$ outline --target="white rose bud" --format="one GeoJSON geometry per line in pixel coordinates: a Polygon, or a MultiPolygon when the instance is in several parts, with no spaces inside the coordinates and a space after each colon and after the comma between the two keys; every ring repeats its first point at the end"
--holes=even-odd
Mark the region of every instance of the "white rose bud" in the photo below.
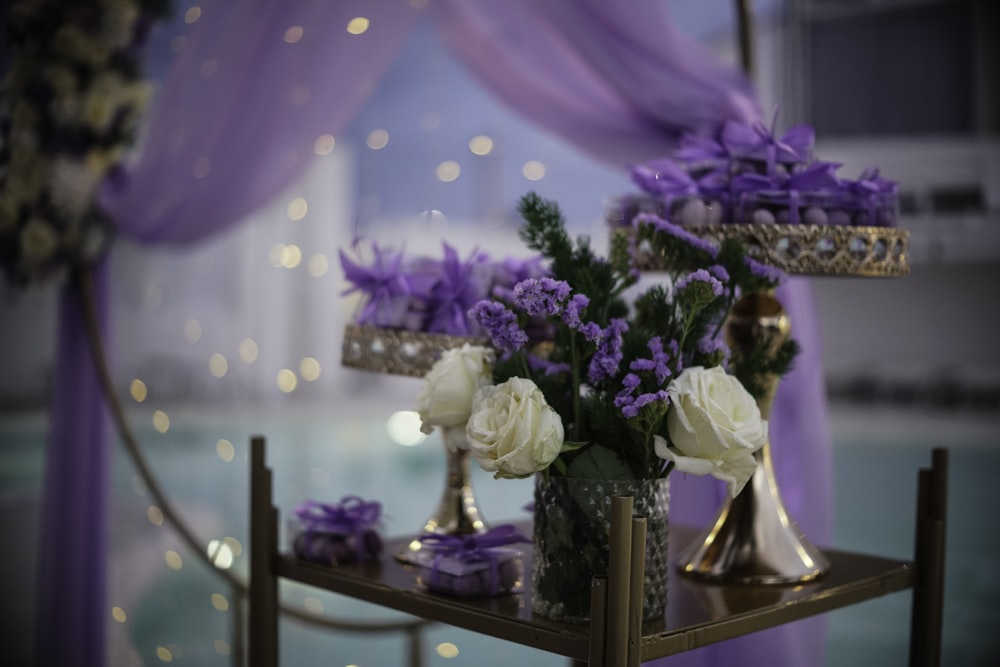
{"type": "Polygon", "coordinates": [[[547,403],[541,390],[529,379],[514,377],[501,384],[485,387],[476,393],[473,412],[466,427],[466,435],[472,456],[483,469],[494,474],[494,478],[521,478],[529,476],[548,467],[562,449],[564,434],[561,418],[547,403]]]}
{"type": "Polygon", "coordinates": [[[453,348],[444,352],[425,377],[424,385],[417,398],[419,415],[422,421],[421,431],[430,434],[435,426],[447,427],[464,426],[471,412],[473,397],[477,390],[491,383],[492,377],[490,366],[491,352],[488,348],[466,344],[459,348],[453,348]]]}
{"type": "Polygon", "coordinates": [[[667,388],[672,403],[667,414],[667,425],[670,443],[660,436],[654,437],[654,449],[658,456],[674,463],[678,470],[699,475],[709,474],[727,483],[729,494],[736,497],[757,468],[754,453],[767,442],[768,429],[753,398],[736,378],[728,374],[720,367],[711,368],[693,367],[684,370],[667,388]]]}

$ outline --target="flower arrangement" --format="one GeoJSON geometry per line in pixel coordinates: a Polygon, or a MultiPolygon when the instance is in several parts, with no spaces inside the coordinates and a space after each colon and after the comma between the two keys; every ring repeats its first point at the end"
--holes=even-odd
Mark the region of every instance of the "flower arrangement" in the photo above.
{"type": "Polygon", "coordinates": [[[478,301],[469,315],[487,334],[497,357],[491,366],[488,349],[469,346],[447,352],[429,373],[418,403],[424,426],[456,426],[467,417],[465,432],[472,455],[481,466],[501,478],[525,477],[535,473],[597,479],[652,479],[665,477],[672,468],[725,480],[731,494],[736,495],[755,469],[753,453],[766,442],[767,429],[752,395],[728,368],[749,378],[766,371],[786,371],[796,351],[792,343],[780,356],[780,368],[762,368],[760,358],[731,359],[722,335],[723,322],[739,294],[773,288],[781,275],[749,258],[737,240],[715,246],[662,219],[647,215],[636,220],[638,235],[668,260],[670,285],[653,285],[629,302],[625,298],[638,281],[626,239],[616,238],[608,259],[596,256],[585,237],[571,241],[557,205],[530,193],[519,206],[525,221],[520,237],[547,262],[547,275],[520,280],[508,294],[478,301]]]}
{"type": "Polygon", "coordinates": [[[732,223],[743,224],[802,224],[848,226],[894,226],[898,218],[898,184],[880,176],[878,168],[868,168],[856,179],[845,179],[837,175],[840,164],[816,160],[814,152],[815,131],[808,125],[794,126],[779,137],[775,132],[776,113],[770,129],[759,121],[749,124],[731,120],[726,122],[715,136],[685,135],[681,140],[679,149],[670,157],[630,167],[631,180],[645,192],[642,196],[629,195],[620,200],[614,223],[628,226],[635,214],[645,211],[656,213],[678,224],[689,226],[732,223]]]}
{"type": "Polygon", "coordinates": [[[13,284],[29,286],[63,274],[67,268],[91,262],[105,250],[111,237],[111,224],[94,200],[102,180],[116,168],[133,142],[139,120],[152,91],[141,75],[140,54],[154,19],[167,14],[169,0],[87,0],[72,3],[49,0],[28,0],[12,8],[8,30],[15,56],[2,86],[6,108],[0,134],[0,268],[13,284]]]}

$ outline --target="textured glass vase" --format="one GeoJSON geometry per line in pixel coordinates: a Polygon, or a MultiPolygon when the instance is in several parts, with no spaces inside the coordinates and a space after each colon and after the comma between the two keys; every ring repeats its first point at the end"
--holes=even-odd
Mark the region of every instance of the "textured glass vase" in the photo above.
{"type": "Polygon", "coordinates": [[[611,497],[618,495],[633,496],[634,515],[647,517],[647,534],[643,605],[643,621],[663,618],[666,603],[668,564],[668,514],[669,488],[667,479],[616,481],[570,478],[550,474],[547,481],[541,474],[535,476],[533,543],[534,541],[532,610],[541,616],[562,622],[585,622],[589,620],[591,583],[593,576],[604,576],[608,573],[611,497]]]}

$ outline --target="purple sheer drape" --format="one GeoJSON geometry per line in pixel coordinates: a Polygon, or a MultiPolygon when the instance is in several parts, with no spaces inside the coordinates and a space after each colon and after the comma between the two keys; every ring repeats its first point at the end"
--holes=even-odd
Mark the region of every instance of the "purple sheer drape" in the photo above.
{"type": "MultiPolygon", "coordinates": [[[[110,431],[108,415],[99,387],[96,369],[88,349],[84,312],[76,291],[67,288],[59,298],[59,327],[56,355],[56,373],[51,406],[52,421],[45,461],[45,492],[39,550],[35,663],[43,667],[80,664],[104,665],[105,628],[109,610],[105,602],[108,531],[106,519],[109,496],[110,431]]],[[[107,260],[98,263],[93,272],[94,290],[105,291],[109,285],[107,260]]],[[[108,322],[108,308],[100,307],[97,313],[99,327],[104,331],[108,322]]]]}
{"type": "Polygon", "coordinates": [[[604,0],[506,0],[500,3],[441,0],[434,3],[436,25],[444,42],[481,82],[514,110],[604,162],[622,165],[667,155],[683,131],[714,131],[724,119],[751,120],[759,116],[748,81],[736,71],[720,64],[696,42],[677,31],[668,16],[665,3],[642,0],[611,2],[604,0]]]}
{"type": "MultiPolygon", "coordinates": [[[[315,159],[314,144],[321,135],[341,133],[357,112],[422,11],[405,0],[219,0],[201,3],[202,12],[158,97],[135,166],[108,179],[99,199],[123,235],[147,243],[190,244],[225,230],[282,191],[315,159]],[[371,23],[361,36],[346,33],[347,22],[362,15],[371,23]]],[[[503,101],[526,117],[604,161],[621,165],[666,155],[682,131],[710,130],[729,117],[748,121],[758,114],[749,84],[735,71],[715,62],[701,47],[675,30],[661,4],[642,0],[570,0],[482,2],[435,0],[431,15],[448,47],[503,101]]],[[[92,369],[74,292],[66,291],[60,313],[60,343],[46,476],[37,633],[45,665],[104,664],[107,441],[103,404],[92,369]]],[[[829,455],[816,340],[807,287],[793,287],[786,304],[806,351],[797,371],[785,380],[774,411],[773,441],[778,475],[789,509],[815,542],[829,540],[829,455]]],[[[700,652],[694,659],[770,665],[822,664],[822,625],[815,631],[783,627],[700,652]]],[[[710,517],[718,501],[714,487],[696,487],[677,477],[671,505],[681,519],[702,523],[694,514],[710,517]]],[[[99,310],[107,310],[107,277],[95,284],[99,310]]]]}
{"type": "Polygon", "coordinates": [[[421,13],[402,0],[376,2],[304,0],[243,0],[239,2],[206,2],[157,99],[138,163],[126,173],[106,182],[100,201],[126,236],[148,243],[191,243],[226,229],[275,196],[304,172],[316,155],[314,147],[321,135],[342,133],[369,96],[421,13]],[[364,16],[370,21],[367,31],[356,36],[345,31],[353,18],[364,16]]]}
{"type": "MultiPolygon", "coordinates": [[[[128,172],[111,175],[99,197],[122,235],[147,243],[189,244],[225,230],[276,195],[301,174],[315,156],[314,144],[321,135],[342,132],[370,93],[420,14],[403,0],[378,2],[306,0],[206,2],[157,100],[136,164],[128,172]],[[359,36],[346,33],[348,22],[359,15],[370,19],[369,29],[359,36]]],[[[104,404],[88,350],[76,292],[68,288],[63,295],[59,318],[59,350],[49,436],[39,569],[35,651],[40,665],[103,665],[106,618],[107,492],[109,441],[104,404]]],[[[95,282],[95,298],[101,312],[107,312],[109,280],[95,282]]]]}

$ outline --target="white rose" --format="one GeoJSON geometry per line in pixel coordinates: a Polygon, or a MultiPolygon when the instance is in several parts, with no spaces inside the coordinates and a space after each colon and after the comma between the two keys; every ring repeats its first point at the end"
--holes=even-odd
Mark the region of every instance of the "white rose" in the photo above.
{"type": "Polygon", "coordinates": [[[563,444],[564,433],[561,418],[547,403],[541,390],[529,379],[514,377],[501,384],[485,387],[476,393],[473,412],[466,427],[466,435],[472,456],[484,470],[494,473],[494,478],[522,478],[544,469],[558,456],[563,444]]]}
{"type": "Polygon", "coordinates": [[[754,453],[767,442],[768,433],[767,422],[763,420],[756,402],[736,378],[728,374],[720,367],[711,368],[693,367],[684,370],[667,388],[671,401],[671,406],[667,414],[667,423],[670,445],[660,436],[654,437],[654,449],[658,456],[674,463],[678,470],[700,475],[709,474],[727,483],[730,496],[736,497],[756,469],[754,453]]]}
{"type": "Polygon", "coordinates": [[[422,421],[421,431],[430,434],[435,426],[449,427],[464,426],[472,410],[473,397],[478,389],[488,385],[492,379],[490,367],[491,352],[488,348],[466,344],[459,348],[453,348],[444,352],[425,377],[424,385],[417,398],[419,415],[422,421]]]}

